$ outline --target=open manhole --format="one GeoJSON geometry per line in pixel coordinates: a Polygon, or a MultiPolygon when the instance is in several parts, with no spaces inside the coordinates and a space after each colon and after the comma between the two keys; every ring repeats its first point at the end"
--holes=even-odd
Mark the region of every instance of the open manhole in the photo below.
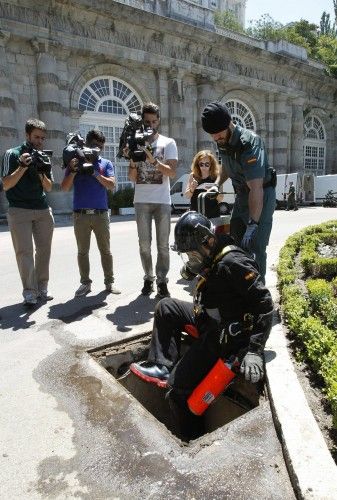
{"type": "MultiPolygon", "coordinates": [[[[171,417],[169,406],[165,397],[167,390],[143,381],[128,370],[131,363],[147,360],[150,342],[152,334],[143,334],[128,339],[88,351],[91,356],[101,365],[132,395],[150,412],[174,434],[177,435],[174,422],[171,417]]],[[[226,390],[209,408],[204,414],[205,426],[205,433],[212,432],[244,414],[258,406],[260,402],[265,400],[266,396],[265,392],[259,384],[248,383],[241,375],[237,375],[230,386],[226,390]]],[[[193,339],[185,335],[182,341],[182,354],[193,339]]]]}

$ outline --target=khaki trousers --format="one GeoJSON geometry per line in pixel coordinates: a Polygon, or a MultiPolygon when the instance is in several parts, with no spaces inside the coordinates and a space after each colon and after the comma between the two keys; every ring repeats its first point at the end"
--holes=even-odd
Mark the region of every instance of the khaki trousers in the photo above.
{"type": "Polygon", "coordinates": [[[91,234],[92,230],[94,232],[101,257],[101,262],[104,275],[104,282],[106,285],[114,282],[113,271],[113,260],[110,248],[110,224],[108,211],[98,214],[88,214],[74,213],[74,231],[77,243],[78,251],[78,264],[80,275],[80,280],[82,284],[87,284],[92,282],[89,276],[90,272],[89,254],[91,234]]]}
{"type": "Polygon", "coordinates": [[[54,221],[51,208],[37,210],[13,207],[9,207],[7,217],[16,256],[17,263],[23,287],[23,294],[24,298],[32,294],[36,296],[40,290],[47,290],[49,278],[49,266],[51,250],[51,245],[54,226],[54,221]],[[35,257],[34,250],[33,241],[35,244],[35,257]]]}

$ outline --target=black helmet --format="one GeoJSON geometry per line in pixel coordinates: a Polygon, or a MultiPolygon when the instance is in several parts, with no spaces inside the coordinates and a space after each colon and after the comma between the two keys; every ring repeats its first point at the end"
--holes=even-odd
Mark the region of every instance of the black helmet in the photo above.
{"type": "Polygon", "coordinates": [[[182,215],[179,219],[175,227],[175,237],[174,250],[175,250],[181,253],[185,253],[191,251],[199,251],[207,241],[209,237],[214,237],[214,227],[209,219],[198,212],[190,211],[182,215]]]}

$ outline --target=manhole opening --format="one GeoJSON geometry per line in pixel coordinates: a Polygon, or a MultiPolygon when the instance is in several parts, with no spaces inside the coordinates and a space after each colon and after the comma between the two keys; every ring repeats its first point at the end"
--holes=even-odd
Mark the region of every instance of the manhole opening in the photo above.
{"type": "MultiPolygon", "coordinates": [[[[102,366],[159,421],[171,432],[178,436],[174,421],[171,416],[169,406],[165,397],[167,390],[143,381],[129,371],[130,364],[134,362],[145,361],[148,354],[151,334],[144,334],[129,339],[88,351],[91,356],[102,366]]],[[[258,406],[260,402],[265,400],[266,394],[262,387],[257,384],[247,383],[242,376],[237,375],[227,390],[220,396],[215,401],[204,414],[205,428],[205,433],[209,433],[230,422],[258,406]]],[[[182,354],[193,339],[184,335],[182,343],[182,354]]]]}

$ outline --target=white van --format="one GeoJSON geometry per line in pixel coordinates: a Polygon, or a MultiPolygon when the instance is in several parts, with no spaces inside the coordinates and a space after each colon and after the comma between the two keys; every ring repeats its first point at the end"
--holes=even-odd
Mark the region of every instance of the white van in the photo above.
{"type": "Polygon", "coordinates": [[[316,176],[315,179],[315,200],[317,204],[322,204],[329,190],[331,190],[336,197],[337,193],[337,174],[330,174],[332,175],[316,176]]]}
{"type": "MultiPolygon", "coordinates": [[[[190,205],[190,199],[185,196],[185,193],[189,178],[189,174],[183,174],[172,186],[170,191],[171,195],[171,202],[172,212],[176,211],[185,210],[189,209],[190,205]]],[[[220,190],[221,193],[224,193],[224,200],[220,204],[220,212],[227,213],[231,209],[234,203],[235,198],[235,194],[233,188],[232,183],[229,178],[222,186],[220,190]]]]}
{"type": "Polygon", "coordinates": [[[189,174],[183,174],[172,186],[170,190],[171,198],[171,204],[172,212],[189,209],[190,204],[190,200],[184,195],[188,182],[189,174]]]}
{"type": "Polygon", "coordinates": [[[287,194],[288,196],[290,182],[293,182],[295,189],[297,202],[301,205],[310,205],[314,204],[315,200],[315,178],[313,174],[293,173],[287,174],[277,174],[276,197],[276,208],[285,208],[286,206],[287,194]]]}

